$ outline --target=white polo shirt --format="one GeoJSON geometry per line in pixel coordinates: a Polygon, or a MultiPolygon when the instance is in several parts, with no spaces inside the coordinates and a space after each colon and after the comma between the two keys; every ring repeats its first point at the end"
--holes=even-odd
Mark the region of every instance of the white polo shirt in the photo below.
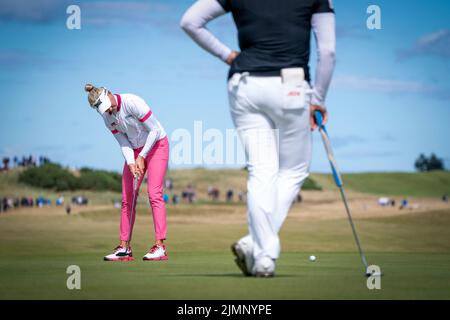
{"type": "Polygon", "coordinates": [[[107,127],[114,135],[121,147],[124,157],[128,164],[134,163],[134,153],[133,149],[143,148],[139,154],[145,158],[155,142],[166,137],[166,133],[164,129],[143,99],[133,94],[114,94],[118,105],[117,112],[110,113],[106,111],[102,116],[107,127]]]}

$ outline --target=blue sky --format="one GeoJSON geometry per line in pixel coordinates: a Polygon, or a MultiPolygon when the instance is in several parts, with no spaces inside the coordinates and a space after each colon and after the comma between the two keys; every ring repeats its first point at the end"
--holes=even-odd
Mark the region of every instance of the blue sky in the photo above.
{"type": "MultiPolygon", "coordinates": [[[[179,28],[179,19],[193,1],[177,0],[145,1],[86,1],[44,0],[40,1],[6,0],[0,6],[0,79],[1,110],[3,123],[0,129],[0,156],[25,155],[48,155],[52,160],[74,167],[88,166],[120,171],[124,161],[117,143],[106,129],[98,115],[89,108],[83,86],[87,82],[105,86],[117,93],[135,93],[147,101],[169,135],[179,127],[193,131],[194,120],[203,120],[203,128],[233,129],[229,114],[226,87],[227,66],[198,48],[179,28]],[[81,9],[81,30],[67,30],[66,25],[68,4],[78,4],[81,9]]],[[[330,117],[328,128],[340,167],[345,172],[376,171],[412,171],[415,158],[422,152],[428,154],[432,152],[445,159],[446,167],[450,167],[449,128],[450,104],[450,2],[445,0],[425,2],[417,0],[395,1],[334,0],[337,22],[337,66],[327,101],[330,117]],[[382,30],[368,30],[366,26],[367,8],[371,3],[381,7],[382,30]]],[[[208,26],[224,43],[237,50],[236,31],[231,18],[228,14],[208,26]]],[[[319,136],[315,133],[312,171],[327,172],[328,167],[319,136]]],[[[310,66],[316,65],[313,51],[310,66]]]]}

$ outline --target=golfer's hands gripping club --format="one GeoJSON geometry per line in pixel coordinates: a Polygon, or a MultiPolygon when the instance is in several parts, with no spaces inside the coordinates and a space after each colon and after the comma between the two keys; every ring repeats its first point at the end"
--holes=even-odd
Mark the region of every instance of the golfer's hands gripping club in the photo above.
{"type": "Polygon", "coordinates": [[[143,157],[139,155],[136,160],[136,172],[139,177],[143,176],[144,175],[145,165],[145,161],[143,157]]]}
{"type": "Polygon", "coordinates": [[[130,171],[130,172],[135,178],[140,176],[143,175],[143,169],[139,170],[140,167],[138,165],[138,161],[136,158],[136,164],[129,164],[128,167],[130,171]]]}
{"type": "Polygon", "coordinates": [[[328,117],[328,113],[326,109],[324,107],[316,105],[310,105],[310,120],[311,130],[316,130],[314,129],[318,128],[318,123],[317,123],[315,114],[316,112],[320,112],[322,116],[322,125],[324,125],[327,123],[328,117]]]}

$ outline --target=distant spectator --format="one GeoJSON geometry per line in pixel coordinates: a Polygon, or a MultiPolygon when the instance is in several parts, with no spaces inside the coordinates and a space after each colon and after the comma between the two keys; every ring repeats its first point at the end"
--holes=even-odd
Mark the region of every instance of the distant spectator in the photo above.
{"type": "Polygon", "coordinates": [[[55,202],[57,206],[60,206],[64,204],[64,196],[61,195],[55,202]]]}
{"type": "Polygon", "coordinates": [[[395,199],[391,199],[390,204],[392,207],[395,207],[396,203],[395,199]]]}
{"type": "Polygon", "coordinates": [[[173,187],[173,180],[170,178],[169,178],[165,180],[165,188],[169,190],[170,191],[172,191],[173,187]]]}
{"type": "Polygon", "coordinates": [[[235,192],[231,189],[229,189],[226,194],[226,201],[229,202],[233,201],[234,193],[235,192]]]}
{"type": "Polygon", "coordinates": [[[119,209],[121,208],[121,201],[115,200],[114,199],[113,204],[114,208],[119,209]]]}
{"type": "Polygon", "coordinates": [[[72,197],[72,204],[81,205],[87,205],[88,203],[88,199],[86,197],[80,196],[74,196],[76,197],[72,197]]]}
{"type": "Polygon", "coordinates": [[[42,207],[46,204],[46,199],[45,201],[44,197],[40,196],[36,198],[36,206],[41,208],[42,207]]]}
{"type": "Polygon", "coordinates": [[[191,184],[187,184],[189,185],[183,190],[182,195],[183,200],[187,201],[187,202],[191,203],[194,201],[195,197],[195,192],[193,187],[191,184]]]}
{"type": "Polygon", "coordinates": [[[4,157],[3,160],[3,170],[5,170],[5,171],[9,170],[9,166],[10,158],[8,157],[4,157]]]}
{"type": "Polygon", "coordinates": [[[32,155],[30,155],[28,159],[28,164],[31,166],[36,166],[36,162],[32,155]]]}
{"type": "Polygon", "coordinates": [[[44,156],[39,156],[38,163],[39,167],[40,166],[50,163],[50,162],[49,158],[48,158],[44,156]]]}
{"type": "Polygon", "coordinates": [[[166,193],[164,193],[163,198],[164,203],[168,204],[166,203],[168,203],[170,198],[168,194],[166,193]]]}
{"type": "Polygon", "coordinates": [[[242,191],[238,193],[238,198],[240,202],[244,202],[246,199],[245,200],[246,193],[242,191]]]}
{"type": "Polygon", "coordinates": [[[5,212],[9,209],[8,208],[7,198],[5,197],[1,199],[1,203],[2,211],[5,212]]]}
{"type": "Polygon", "coordinates": [[[28,207],[28,199],[26,197],[22,197],[20,203],[21,207],[28,207]]]}
{"type": "Polygon", "coordinates": [[[15,155],[13,159],[14,167],[17,167],[19,163],[18,157],[16,156],[15,155]]]}
{"type": "Polygon", "coordinates": [[[442,197],[442,201],[447,203],[448,201],[448,195],[446,194],[445,193],[442,197]]]}
{"type": "Polygon", "coordinates": [[[209,185],[207,189],[207,193],[210,198],[212,193],[213,187],[214,186],[209,185]]]}
{"type": "Polygon", "coordinates": [[[12,209],[14,206],[14,202],[12,198],[7,198],[7,207],[8,209],[12,209]]]}
{"type": "Polygon", "coordinates": [[[400,210],[404,209],[408,207],[408,201],[407,199],[403,199],[399,208],[400,210]]]}
{"type": "Polygon", "coordinates": [[[70,215],[71,212],[71,208],[70,204],[67,204],[65,208],[66,214],[70,215]]]}
{"type": "Polygon", "coordinates": [[[390,204],[390,199],[386,197],[381,197],[380,199],[379,197],[378,204],[381,206],[386,206],[390,204]]]}
{"type": "Polygon", "coordinates": [[[298,193],[296,199],[296,200],[298,203],[302,203],[303,199],[301,193],[298,193]]]}
{"type": "Polygon", "coordinates": [[[211,200],[216,201],[220,198],[219,197],[220,192],[218,188],[211,186],[209,186],[208,189],[208,196],[209,196],[211,200]]]}
{"type": "Polygon", "coordinates": [[[175,193],[172,197],[172,203],[174,204],[178,204],[179,200],[179,196],[176,194],[175,193]]]}

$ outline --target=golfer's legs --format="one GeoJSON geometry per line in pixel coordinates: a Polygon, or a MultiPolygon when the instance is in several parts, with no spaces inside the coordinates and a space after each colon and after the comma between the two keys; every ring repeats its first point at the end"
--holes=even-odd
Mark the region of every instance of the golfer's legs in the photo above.
{"type": "MultiPolygon", "coordinates": [[[[256,78],[249,82],[259,84],[259,88],[254,88],[259,93],[253,97],[261,96],[261,100],[260,104],[264,106],[264,110],[269,116],[274,125],[277,129],[279,144],[277,150],[279,154],[276,184],[271,185],[272,190],[277,190],[276,197],[276,207],[273,211],[273,215],[272,219],[274,232],[278,233],[282,225],[295,198],[308,175],[311,155],[311,136],[309,120],[309,105],[308,101],[303,107],[300,103],[298,108],[292,109],[287,109],[284,105],[286,90],[283,89],[281,79],[275,78],[256,78]]],[[[249,235],[242,238],[239,242],[245,242],[250,248],[253,244],[253,237],[249,235]]],[[[277,258],[280,250],[272,257],[277,258]]],[[[232,101],[233,95],[230,94],[230,101],[232,101]]]]}
{"type": "Polygon", "coordinates": [[[166,210],[165,203],[163,199],[163,191],[164,179],[167,167],[169,156],[169,148],[168,139],[164,138],[157,142],[147,157],[148,183],[148,194],[150,203],[152,210],[155,233],[156,240],[162,240],[166,239],[167,226],[166,225],[166,210]]]}
{"type": "Polygon", "coordinates": [[[253,119],[254,123],[258,123],[259,129],[254,130],[250,129],[241,133],[245,146],[248,172],[247,195],[249,231],[255,244],[253,253],[256,260],[266,255],[273,259],[278,258],[280,247],[277,231],[274,227],[274,212],[276,209],[277,189],[273,187],[277,184],[277,173],[278,169],[277,156],[277,149],[275,137],[261,137],[261,128],[267,125],[267,131],[273,134],[273,130],[264,122],[267,121],[263,118],[259,120],[253,119]]]}
{"type": "MultiPolygon", "coordinates": [[[[121,212],[120,235],[120,240],[125,241],[131,240],[131,237],[135,219],[136,209],[136,204],[138,196],[138,191],[143,179],[143,176],[139,178],[138,189],[135,195],[135,199],[133,199],[133,190],[134,178],[129,169],[126,163],[124,165],[122,179],[122,203],[121,212]],[[130,221],[132,221],[131,229],[130,226],[130,221]],[[135,210],[132,213],[132,208],[135,210]],[[133,206],[133,201],[135,202],[133,206]]],[[[136,157],[136,151],[135,154],[136,157]]]]}
{"type": "Polygon", "coordinates": [[[311,135],[309,119],[309,108],[302,108],[300,109],[288,110],[284,111],[283,116],[280,120],[275,120],[279,129],[279,169],[277,185],[278,192],[277,207],[275,214],[275,227],[278,233],[291,206],[301,187],[308,175],[311,157],[311,135]]]}
{"type": "Polygon", "coordinates": [[[232,119],[241,138],[245,150],[248,173],[247,190],[247,197],[249,232],[254,244],[253,254],[255,259],[267,256],[274,259],[278,257],[280,248],[278,235],[274,227],[273,214],[276,207],[277,191],[273,186],[276,185],[278,170],[278,161],[276,137],[272,122],[270,118],[262,112],[258,110],[258,106],[251,103],[246,94],[246,90],[252,90],[252,86],[243,85],[239,87],[240,93],[248,98],[241,99],[237,99],[235,92],[231,91],[229,96],[232,119]]]}

